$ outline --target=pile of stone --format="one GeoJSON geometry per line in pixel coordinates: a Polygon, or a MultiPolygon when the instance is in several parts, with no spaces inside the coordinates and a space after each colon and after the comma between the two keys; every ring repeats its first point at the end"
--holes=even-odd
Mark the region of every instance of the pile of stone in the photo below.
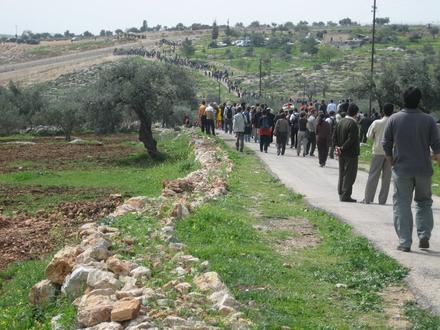
{"type": "MultiPolygon", "coordinates": [[[[75,299],[73,303],[77,309],[77,328],[93,330],[106,329],[217,329],[216,324],[223,324],[232,329],[248,329],[252,325],[238,310],[240,306],[222,281],[217,273],[209,271],[209,263],[184,253],[185,245],[177,241],[174,235],[175,221],[187,215],[204,202],[227,194],[226,177],[232,170],[232,163],[224,152],[208,139],[194,141],[196,158],[200,164],[200,169],[191,173],[182,179],[164,182],[164,188],[161,196],[157,198],[137,197],[129,199],[115,210],[110,219],[133,212],[152,215],[159,219],[161,226],[154,232],[145,233],[149,241],[161,243],[155,247],[158,253],[131,260],[125,260],[111,250],[114,242],[125,242],[128,247],[137,243],[129,237],[122,237],[118,229],[93,223],[82,226],[80,233],[81,242],[78,246],[64,248],[56,254],[46,269],[46,279],[33,287],[29,297],[32,304],[40,304],[53,300],[60,294],[75,299]],[[168,282],[160,286],[152,284],[166,277],[168,282]],[[168,274],[163,274],[168,268],[168,274]]],[[[62,329],[59,320],[61,316],[53,318],[53,329],[62,329]]]]}

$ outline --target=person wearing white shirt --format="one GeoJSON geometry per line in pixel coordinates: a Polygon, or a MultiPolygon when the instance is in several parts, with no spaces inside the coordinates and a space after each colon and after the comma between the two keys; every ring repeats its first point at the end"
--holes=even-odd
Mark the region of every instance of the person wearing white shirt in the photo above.
{"type": "Polygon", "coordinates": [[[378,199],[380,204],[385,204],[389,193],[389,191],[392,173],[391,165],[386,158],[382,143],[384,136],[385,128],[389,118],[393,113],[395,107],[391,104],[384,104],[384,117],[380,120],[374,121],[369,128],[367,134],[367,138],[373,140],[373,156],[370,167],[369,175],[365,191],[365,196],[364,203],[368,204],[373,203],[380,176],[381,178],[381,187],[378,199]]]}
{"type": "Polygon", "coordinates": [[[333,100],[331,100],[329,104],[327,106],[327,113],[330,113],[332,111],[336,113],[337,109],[337,105],[335,104],[333,100]]]}

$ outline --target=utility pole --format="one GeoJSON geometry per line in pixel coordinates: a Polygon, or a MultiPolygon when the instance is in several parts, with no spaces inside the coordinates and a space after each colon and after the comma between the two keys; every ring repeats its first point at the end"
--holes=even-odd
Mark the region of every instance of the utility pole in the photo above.
{"type": "Polygon", "coordinates": [[[262,95],[262,58],[260,58],[259,71],[259,96],[261,99],[262,95]]]}
{"type": "Polygon", "coordinates": [[[375,45],[375,41],[376,25],[376,12],[377,8],[376,4],[376,0],[374,0],[373,11],[373,22],[372,37],[372,41],[371,62],[370,83],[369,89],[370,87],[369,112],[370,117],[372,113],[373,86],[374,68],[375,45]]]}
{"type": "Polygon", "coordinates": [[[218,105],[220,105],[221,101],[221,87],[220,80],[218,80],[218,105]]]}
{"type": "Polygon", "coordinates": [[[15,25],[16,35],[15,33],[16,43],[18,43],[18,25],[15,25]]]}

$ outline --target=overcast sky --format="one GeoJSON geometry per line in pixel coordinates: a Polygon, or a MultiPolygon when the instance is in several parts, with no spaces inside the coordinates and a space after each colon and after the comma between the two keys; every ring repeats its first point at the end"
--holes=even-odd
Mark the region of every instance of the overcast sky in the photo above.
{"type": "MultiPolygon", "coordinates": [[[[102,29],[113,30],[119,28],[123,29],[135,26],[139,28],[143,19],[147,20],[149,26],[161,25],[174,26],[180,22],[186,25],[197,22],[210,24],[215,18],[219,24],[225,24],[228,18],[233,26],[237,21],[247,24],[255,20],[266,23],[284,23],[288,21],[297,22],[302,19],[310,22],[331,20],[337,22],[342,18],[349,17],[353,20],[363,23],[371,22],[371,11],[373,0],[270,0],[266,1],[246,0],[102,0],[0,0],[0,33],[15,34],[16,24],[20,35],[23,30],[30,30],[34,32],[63,32],[68,29],[72,32],[79,34],[87,30],[96,33],[102,29]]],[[[392,23],[440,23],[440,0],[377,0],[378,10],[378,17],[390,17],[392,23]]]]}

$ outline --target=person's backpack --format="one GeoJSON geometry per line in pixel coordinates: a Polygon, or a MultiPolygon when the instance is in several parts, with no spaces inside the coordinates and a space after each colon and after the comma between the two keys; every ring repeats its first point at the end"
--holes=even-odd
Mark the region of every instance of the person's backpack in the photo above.
{"type": "Polygon", "coordinates": [[[248,112],[244,112],[246,113],[243,113],[245,121],[245,126],[247,127],[251,127],[250,117],[248,112]]]}
{"type": "Polygon", "coordinates": [[[233,112],[231,107],[228,107],[226,110],[226,118],[228,119],[232,119],[233,117],[233,112]]]}
{"type": "Polygon", "coordinates": [[[261,121],[261,125],[260,128],[267,129],[271,127],[270,124],[268,117],[263,117],[261,121]]]}
{"type": "Polygon", "coordinates": [[[293,115],[293,119],[291,121],[291,125],[295,128],[297,128],[299,125],[299,114],[294,113],[293,115]]]}

